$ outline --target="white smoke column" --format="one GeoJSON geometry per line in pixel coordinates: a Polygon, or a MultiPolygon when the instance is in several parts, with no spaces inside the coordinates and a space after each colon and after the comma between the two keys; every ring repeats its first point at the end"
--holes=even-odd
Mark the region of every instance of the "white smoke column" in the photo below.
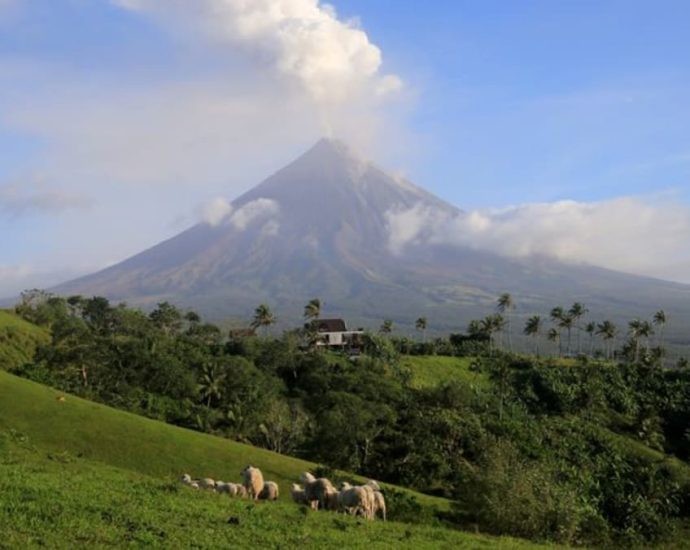
{"type": "Polygon", "coordinates": [[[296,81],[320,106],[338,104],[357,96],[372,98],[384,96],[401,88],[402,82],[396,75],[380,75],[382,57],[380,49],[370,41],[366,33],[358,27],[356,21],[340,21],[334,8],[315,0],[112,0],[115,4],[128,9],[152,14],[159,17],[197,25],[205,35],[213,40],[239,48],[280,75],[296,81]]]}
{"type": "Polygon", "coordinates": [[[203,221],[212,226],[218,226],[232,211],[232,206],[227,200],[221,197],[217,197],[210,201],[202,208],[201,217],[203,221]]]}

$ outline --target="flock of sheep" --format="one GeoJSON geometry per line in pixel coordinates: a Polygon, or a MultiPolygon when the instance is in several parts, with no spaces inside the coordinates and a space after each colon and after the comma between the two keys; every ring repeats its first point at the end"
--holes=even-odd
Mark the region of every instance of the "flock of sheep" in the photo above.
{"type": "MultiPolygon", "coordinates": [[[[339,490],[326,478],[318,478],[306,471],[301,476],[302,485],[293,484],[290,493],[293,501],[309,507],[314,510],[325,510],[341,512],[353,515],[359,515],[367,519],[373,520],[379,515],[386,521],[386,503],[380,487],[376,481],[370,480],[364,485],[354,486],[346,482],[342,483],[339,490]]],[[[188,474],[184,474],[181,479],[182,483],[196,489],[206,489],[236,497],[258,500],[278,500],[279,490],[277,483],[264,480],[262,471],[250,465],[241,472],[243,483],[216,481],[210,478],[194,479],[188,474]]]]}

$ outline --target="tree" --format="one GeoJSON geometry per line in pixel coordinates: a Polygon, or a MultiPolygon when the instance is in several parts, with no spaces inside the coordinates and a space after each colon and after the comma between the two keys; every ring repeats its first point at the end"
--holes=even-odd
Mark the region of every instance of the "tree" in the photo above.
{"type": "Polygon", "coordinates": [[[222,389],[225,376],[221,373],[216,365],[212,364],[208,364],[203,367],[197,386],[201,398],[206,400],[206,406],[210,408],[212,399],[219,399],[222,395],[222,389]]]}
{"type": "Polygon", "coordinates": [[[568,315],[573,321],[574,326],[577,332],[577,349],[578,353],[581,353],[581,328],[579,322],[582,317],[588,313],[588,309],[580,302],[575,302],[571,307],[568,313],[568,315]]]}
{"type": "Polygon", "coordinates": [[[561,335],[560,331],[556,328],[551,327],[547,334],[547,339],[551,342],[558,344],[559,356],[560,358],[561,354],[561,335]]]}
{"type": "Polygon", "coordinates": [[[658,329],[659,343],[659,347],[664,347],[664,333],[663,335],[664,328],[667,322],[667,318],[666,314],[664,310],[658,310],[653,317],[653,323],[658,329]]]}
{"type": "Polygon", "coordinates": [[[389,334],[392,332],[393,328],[393,321],[388,319],[384,320],[380,327],[379,332],[382,334],[389,334]]]}
{"type": "Polygon", "coordinates": [[[514,301],[510,293],[504,293],[499,296],[497,303],[497,309],[501,315],[505,316],[506,323],[505,323],[508,329],[508,338],[509,350],[512,351],[512,339],[511,316],[511,310],[515,309],[514,301]]]}
{"type": "Polygon", "coordinates": [[[264,331],[264,335],[266,335],[269,327],[276,322],[275,316],[270,309],[268,305],[264,304],[260,304],[255,310],[254,317],[252,322],[250,326],[254,329],[261,327],[263,327],[264,331]]]}
{"type": "Polygon", "coordinates": [[[596,334],[601,336],[605,343],[606,347],[606,358],[611,360],[613,342],[616,337],[618,330],[614,323],[609,320],[605,320],[597,325],[597,329],[596,334]]]}
{"type": "Polygon", "coordinates": [[[642,321],[639,319],[634,319],[628,323],[629,329],[628,333],[633,345],[634,352],[632,361],[637,362],[639,359],[640,343],[641,339],[646,338],[653,334],[653,329],[651,323],[648,321],[642,321]]]}
{"type": "Polygon", "coordinates": [[[427,317],[421,317],[416,320],[415,325],[416,330],[417,330],[422,332],[422,336],[423,342],[426,342],[427,317]]]}
{"type": "Polygon", "coordinates": [[[481,322],[481,332],[489,337],[489,345],[490,351],[493,349],[494,343],[493,335],[497,332],[501,332],[505,327],[506,322],[502,315],[498,314],[486,316],[481,322]]]}
{"type": "Polygon", "coordinates": [[[308,321],[315,320],[320,317],[321,309],[322,305],[320,299],[314,298],[308,302],[304,309],[304,318],[308,321]]]}
{"type": "Polygon", "coordinates": [[[543,321],[540,315],[534,315],[528,319],[526,323],[523,331],[525,335],[533,337],[535,342],[535,354],[539,357],[539,344],[538,339],[540,335],[543,325],[543,321]]]}
{"type": "Polygon", "coordinates": [[[166,301],[158,304],[156,308],[150,313],[149,317],[155,326],[168,335],[178,332],[181,328],[183,316],[179,309],[175,306],[166,301]]]}
{"type": "Polygon", "coordinates": [[[594,350],[594,338],[596,331],[596,323],[590,320],[585,326],[585,331],[589,336],[590,339],[589,354],[593,356],[594,350]]]}
{"type": "MultiPolygon", "coordinates": [[[[569,354],[571,350],[571,333],[574,320],[570,313],[565,311],[560,305],[551,310],[550,316],[560,329],[566,329],[568,337],[567,338],[567,343],[566,352],[569,354]]],[[[559,341],[559,356],[562,355],[561,340],[559,335],[558,343],[559,341]]]]}

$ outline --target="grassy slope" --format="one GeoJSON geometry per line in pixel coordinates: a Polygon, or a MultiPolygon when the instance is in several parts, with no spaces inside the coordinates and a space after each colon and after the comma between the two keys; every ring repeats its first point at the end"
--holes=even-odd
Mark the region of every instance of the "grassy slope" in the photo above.
{"type": "Polygon", "coordinates": [[[484,374],[473,371],[470,367],[473,362],[473,358],[461,357],[431,356],[403,356],[400,363],[412,372],[412,385],[416,387],[432,387],[442,382],[453,380],[471,385],[479,389],[486,388],[490,383],[484,374]]]}
{"type": "MultiPolygon", "coordinates": [[[[13,429],[27,435],[38,447],[54,452],[66,451],[74,455],[169,480],[175,480],[183,473],[187,472],[196,477],[210,477],[227,481],[239,481],[239,471],[249,464],[259,467],[266,478],[277,481],[284,493],[288,494],[289,485],[298,479],[301,473],[314,467],[312,463],[232,441],[169,425],[68,395],[62,401],[58,399],[63,393],[51,388],[0,371],[0,430],[13,429]]],[[[447,508],[449,503],[444,499],[413,493],[423,505],[447,508]]]]}
{"type": "Polygon", "coordinates": [[[520,550],[539,547],[534,544],[513,539],[474,535],[443,528],[386,522],[368,522],[327,512],[312,512],[287,502],[255,504],[208,492],[195,491],[183,486],[111,466],[74,457],[66,453],[47,453],[13,432],[0,433],[0,548],[46,547],[51,548],[165,547],[170,548],[335,548],[388,548],[509,549],[520,550]]]}
{"type": "Polygon", "coordinates": [[[50,337],[47,331],[22,319],[10,311],[0,309],[0,369],[11,370],[31,360],[38,345],[47,342],[50,337]]]}

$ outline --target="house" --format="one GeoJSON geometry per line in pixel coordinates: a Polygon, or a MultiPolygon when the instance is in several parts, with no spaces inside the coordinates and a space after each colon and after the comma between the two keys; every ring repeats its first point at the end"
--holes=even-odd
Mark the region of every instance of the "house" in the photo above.
{"type": "Polygon", "coordinates": [[[320,336],[317,345],[332,348],[339,348],[351,350],[360,348],[364,330],[348,330],[344,320],[340,319],[317,319],[312,322],[320,336]]]}

